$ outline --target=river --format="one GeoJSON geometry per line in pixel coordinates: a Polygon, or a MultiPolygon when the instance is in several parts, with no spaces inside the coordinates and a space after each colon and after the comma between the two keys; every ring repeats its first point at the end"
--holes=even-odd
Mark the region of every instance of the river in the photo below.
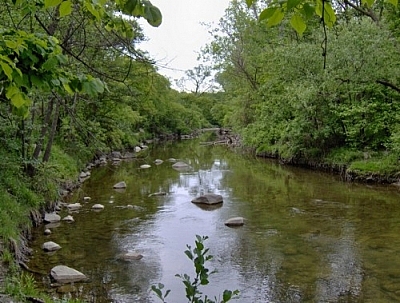
{"type": "MultiPolygon", "coordinates": [[[[213,258],[208,263],[207,268],[218,270],[210,278],[210,284],[202,288],[204,294],[218,297],[224,289],[239,290],[241,295],[234,302],[248,303],[260,302],[400,302],[400,190],[393,186],[372,186],[341,182],[340,177],[294,167],[283,166],[274,161],[234,152],[224,146],[204,146],[197,139],[151,146],[139,159],[93,169],[90,179],[66,201],[72,203],[79,202],[84,205],[80,211],[72,213],[75,223],[61,222],[48,236],[44,236],[45,225],[33,230],[31,246],[34,252],[28,264],[31,269],[41,273],[35,276],[39,286],[55,297],[81,298],[89,302],[160,302],[149,289],[160,282],[171,291],[166,301],[170,303],[186,303],[183,283],[175,274],[185,274],[194,277],[193,265],[184,253],[187,244],[193,246],[196,235],[210,237],[204,242],[213,258]],[[67,265],[80,271],[90,278],[88,282],[60,288],[51,288],[48,275],[51,268],[60,264],[67,265]],[[208,192],[222,195],[224,201],[221,207],[206,209],[191,203],[192,198],[208,192]],[[180,172],[173,169],[169,158],[176,158],[192,166],[192,171],[180,172]],[[245,225],[238,228],[230,228],[224,225],[225,220],[238,216],[245,217],[245,225]],[[128,250],[143,254],[142,260],[122,261],[117,257],[128,250]],[[53,241],[61,245],[61,249],[52,253],[45,252],[40,248],[45,241],[53,241]],[[116,192],[112,186],[121,180],[127,183],[126,191],[116,192]],[[92,211],[91,206],[96,203],[104,204],[105,208],[100,211],[92,211]],[[154,192],[167,192],[165,196],[148,196],[154,192]],[[151,164],[149,169],[138,169],[141,164],[151,164]],[[165,160],[161,165],[154,165],[155,159],[165,160]],[[83,201],[84,196],[92,197],[88,203],[83,201]]],[[[62,210],[61,217],[66,216],[69,212],[62,210]]]]}

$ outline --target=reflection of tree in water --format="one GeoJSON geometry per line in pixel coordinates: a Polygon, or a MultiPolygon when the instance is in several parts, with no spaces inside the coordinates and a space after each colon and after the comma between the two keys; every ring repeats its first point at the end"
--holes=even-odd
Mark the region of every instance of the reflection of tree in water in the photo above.
{"type": "Polygon", "coordinates": [[[325,277],[321,277],[317,282],[316,302],[338,302],[341,300],[346,301],[356,301],[360,294],[363,280],[361,262],[359,259],[354,237],[354,227],[349,223],[342,225],[342,233],[338,239],[332,239],[332,243],[328,244],[329,251],[322,260],[328,268],[328,273],[325,277]]]}

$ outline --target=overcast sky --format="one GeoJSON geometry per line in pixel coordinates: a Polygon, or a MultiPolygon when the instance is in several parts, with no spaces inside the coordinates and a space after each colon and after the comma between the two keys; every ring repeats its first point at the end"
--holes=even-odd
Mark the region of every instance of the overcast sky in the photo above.
{"type": "Polygon", "coordinates": [[[140,21],[143,27],[145,36],[150,40],[140,44],[140,48],[148,51],[152,57],[158,61],[159,72],[171,79],[171,82],[174,86],[174,79],[179,79],[184,76],[184,71],[193,68],[199,64],[196,60],[201,47],[205,45],[211,38],[206,27],[200,24],[201,22],[210,23],[217,25],[219,20],[223,15],[226,8],[228,7],[230,0],[151,0],[152,4],[156,6],[161,10],[163,17],[163,22],[159,27],[155,28],[151,27],[144,21],[140,21]]]}

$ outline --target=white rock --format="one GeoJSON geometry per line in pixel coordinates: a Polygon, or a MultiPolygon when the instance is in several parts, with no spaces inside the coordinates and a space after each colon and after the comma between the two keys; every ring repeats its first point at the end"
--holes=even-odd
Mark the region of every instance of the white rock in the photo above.
{"type": "Polygon", "coordinates": [[[92,210],[93,209],[99,210],[104,209],[104,205],[100,204],[95,204],[92,206],[92,210]]]}
{"type": "Polygon", "coordinates": [[[137,151],[137,153],[141,151],[141,148],[138,146],[137,145],[134,149],[136,153],[137,151]]]}
{"type": "Polygon", "coordinates": [[[92,197],[87,196],[83,197],[83,200],[85,201],[89,201],[92,199],[90,198],[92,197]]]}
{"type": "Polygon", "coordinates": [[[63,265],[59,265],[52,268],[50,274],[51,276],[56,282],[61,283],[69,283],[81,281],[86,280],[87,278],[84,274],[72,268],[63,265]]]}
{"type": "Polygon", "coordinates": [[[127,187],[126,183],[124,182],[126,181],[122,181],[118,183],[113,186],[114,189],[122,189],[127,187]]]}
{"type": "Polygon", "coordinates": [[[68,204],[66,205],[68,209],[72,211],[80,209],[82,206],[80,203],[71,203],[73,204],[68,204]]]}
{"type": "Polygon", "coordinates": [[[160,159],[157,159],[153,162],[157,165],[159,165],[163,163],[164,161],[160,159]]]}
{"type": "Polygon", "coordinates": [[[143,169],[147,169],[151,167],[151,165],[145,164],[139,166],[141,167],[139,168],[143,169]]]}
{"type": "Polygon", "coordinates": [[[244,218],[242,217],[234,217],[232,218],[231,218],[226,221],[225,220],[225,225],[231,227],[239,226],[243,226],[244,224],[244,218]]]}
{"type": "Polygon", "coordinates": [[[63,221],[74,222],[74,218],[70,215],[68,215],[62,219],[63,221]]]}
{"type": "Polygon", "coordinates": [[[58,214],[54,213],[45,213],[44,222],[49,223],[53,223],[58,222],[62,219],[61,218],[58,214]]]}
{"type": "Polygon", "coordinates": [[[61,247],[59,244],[58,244],[52,241],[47,241],[49,242],[45,242],[42,246],[42,249],[45,251],[51,252],[52,251],[56,251],[62,248],[61,247]]]}

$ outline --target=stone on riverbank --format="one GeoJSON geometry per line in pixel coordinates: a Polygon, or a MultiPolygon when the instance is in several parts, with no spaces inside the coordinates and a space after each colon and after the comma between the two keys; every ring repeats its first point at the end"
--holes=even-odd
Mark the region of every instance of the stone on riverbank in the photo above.
{"type": "Polygon", "coordinates": [[[152,166],[148,164],[147,164],[140,165],[140,168],[143,169],[147,169],[151,167],[152,166]]]}
{"type": "Polygon", "coordinates": [[[61,247],[59,244],[58,244],[52,241],[47,241],[49,242],[45,242],[42,246],[42,249],[45,251],[49,252],[56,251],[62,248],[61,247]]]}
{"type": "Polygon", "coordinates": [[[87,277],[82,273],[72,268],[63,265],[59,265],[52,268],[50,274],[51,276],[56,282],[61,283],[69,283],[83,281],[87,279],[87,277]]]}
{"type": "Polygon", "coordinates": [[[242,217],[235,217],[231,218],[225,221],[225,225],[229,227],[234,227],[243,226],[244,224],[244,218],[242,217]]]}
{"type": "Polygon", "coordinates": [[[100,210],[104,209],[104,205],[100,204],[94,204],[92,207],[92,209],[96,210],[100,210]]]}
{"type": "Polygon", "coordinates": [[[191,202],[197,204],[215,205],[218,204],[223,203],[223,198],[222,196],[217,194],[209,193],[210,194],[206,194],[193,199],[191,202]]]}
{"type": "Polygon", "coordinates": [[[61,218],[58,214],[54,213],[45,213],[44,220],[45,223],[53,223],[58,222],[62,219],[61,218]]]}
{"type": "Polygon", "coordinates": [[[74,211],[78,210],[83,206],[79,203],[73,203],[71,204],[66,204],[66,207],[69,209],[67,210],[74,211]]]}
{"type": "Polygon", "coordinates": [[[70,215],[68,215],[61,220],[69,222],[74,222],[74,218],[70,215]]]}

